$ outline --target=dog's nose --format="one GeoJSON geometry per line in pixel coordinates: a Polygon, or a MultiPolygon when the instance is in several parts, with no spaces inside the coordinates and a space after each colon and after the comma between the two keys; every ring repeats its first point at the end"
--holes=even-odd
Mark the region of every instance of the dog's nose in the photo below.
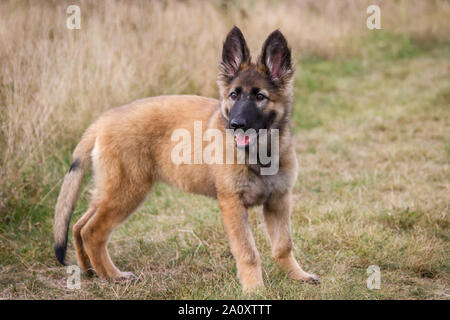
{"type": "Polygon", "coordinates": [[[233,118],[230,122],[230,127],[235,130],[238,129],[244,129],[246,127],[246,123],[245,119],[241,118],[233,118]]]}

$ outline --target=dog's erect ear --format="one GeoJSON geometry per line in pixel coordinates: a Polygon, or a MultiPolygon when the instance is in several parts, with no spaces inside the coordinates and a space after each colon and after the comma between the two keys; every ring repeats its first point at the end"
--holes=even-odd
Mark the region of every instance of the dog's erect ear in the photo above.
{"type": "Polygon", "coordinates": [[[238,72],[242,66],[250,64],[251,57],[246,42],[242,33],[240,29],[235,26],[228,34],[224,43],[222,53],[222,60],[219,67],[220,71],[222,77],[229,80],[233,78],[238,72]]]}
{"type": "Polygon", "coordinates": [[[258,60],[258,69],[267,74],[272,82],[276,84],[282,84],[289,80],[292,76],[294,71],[291,60],[291,52],[286,40],[282,33],[278,29],[269,35],[263,45],[261,54],[258,60]]]}

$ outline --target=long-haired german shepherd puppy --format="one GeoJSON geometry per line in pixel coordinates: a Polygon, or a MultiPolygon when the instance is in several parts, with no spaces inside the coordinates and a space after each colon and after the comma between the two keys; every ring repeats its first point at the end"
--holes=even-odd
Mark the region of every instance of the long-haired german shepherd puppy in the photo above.
{"type": "MultiPolygon", "coordinates": [[[[95,271],[101,278],[119,280],[136,278],[131,272],[121,272],[112,262],[107,250],[107,242],[112,231],[129,217],[144,200],[155,182],[160,181],[173,185],[185,191],[217,198],[219,203],[232,252],[236,260],[238,273],[244,291],[250,292],[263,286],[261,262],[248,222],[248,207],[263,205],[264,219],[271,242],[273,256],[280,266],[292,279],[317,283],[318,277],[302,270],[294,257],[290,223],[291,196],[297,175],[297,161],[291,136],[290,119],[293,98],[292,87],[294,69],[288,44],[281,32],[277,30],[270,34],[263,45],[259,58],[253,63],[245,40],[240,30],[235,26],[228,34],[224,43],[218,81],[220,100],[196,96],[164,96],[145,99],[111,110],[103,115],[87,129],[73,154],[73,162],[65,178],[56,204],[54,230],[56,258],[64,265],[69,222],[84,173],[92,161],[95,180],[95,187],[88,210],[73,227],[73,239],[79,266],[84,272],[95,271]],[[231,129],[278,130],[278,171],[271,175],[260,175],[261,164],[238,163],[186,164],[172,162],[171,155],[175,143],[171,137],[173,131],[180,128],[193,133],[195,121],[202,121],[202,130],[217,129],[226,136],[231,129]]],[[[227,141],[227,146],[239,152],[249,152],[248,146],[259,136],[236,134],[233,139],[227,141]]]]}

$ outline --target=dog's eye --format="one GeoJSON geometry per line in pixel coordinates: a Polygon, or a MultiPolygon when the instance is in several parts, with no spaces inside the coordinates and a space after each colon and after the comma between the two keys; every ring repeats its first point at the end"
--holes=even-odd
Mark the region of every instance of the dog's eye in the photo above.
{"type": "Polygon", "coordinates": [[[232,100],[236,100],[238,95],[237,94],[236,92],[232,92],[230,95],[230,97],[232,100]]]}
{"type": "Polygon", "coordinates": [[[265,99],[266,98],[263,94],[259,93],[256,95],[256,100],[259,101],[261,101],[265,99]]]}

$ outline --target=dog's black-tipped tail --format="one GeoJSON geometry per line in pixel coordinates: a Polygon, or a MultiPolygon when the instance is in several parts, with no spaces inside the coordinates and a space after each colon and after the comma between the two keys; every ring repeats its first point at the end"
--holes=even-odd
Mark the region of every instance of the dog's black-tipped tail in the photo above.
{"type": "Polygon", "coordinates": [[[54,248],[55,255],[58,261],[64,266],[66,265],[65,262],[65,257],[67,245],[67,241],[63,244],[59,245],[55,245],[54,248]]]}
{"type": "Polygon", "coordinates": [[[96,138],[95,127],[93,126],[88,129],[80,142],[74,152],[74,160],[69,171],[65,177],[60,191],[55,209],[54,224],[54,239],[55,241],[54,250],[57,260],[63,265],[65,265],[65,258],[67,246],[68,232],[71,217],[84,174],[90,163],[91,159],[90,153],[94,147],[96,138]]]}
{"type": "Polygon", "coordinates": [[[82,159],[76,158],[72,164],[69,171],[65,176],[57,202],[55,210],[54,225],[54,237],[55,241],[54,250],[57,259],[62,265],[66,265],[64,261],[66,252],[68,235],[68,231],[70,220],[76,200],[77,200],[78,193],[86,167],[85,159],[83,164],[82,159]]]}

